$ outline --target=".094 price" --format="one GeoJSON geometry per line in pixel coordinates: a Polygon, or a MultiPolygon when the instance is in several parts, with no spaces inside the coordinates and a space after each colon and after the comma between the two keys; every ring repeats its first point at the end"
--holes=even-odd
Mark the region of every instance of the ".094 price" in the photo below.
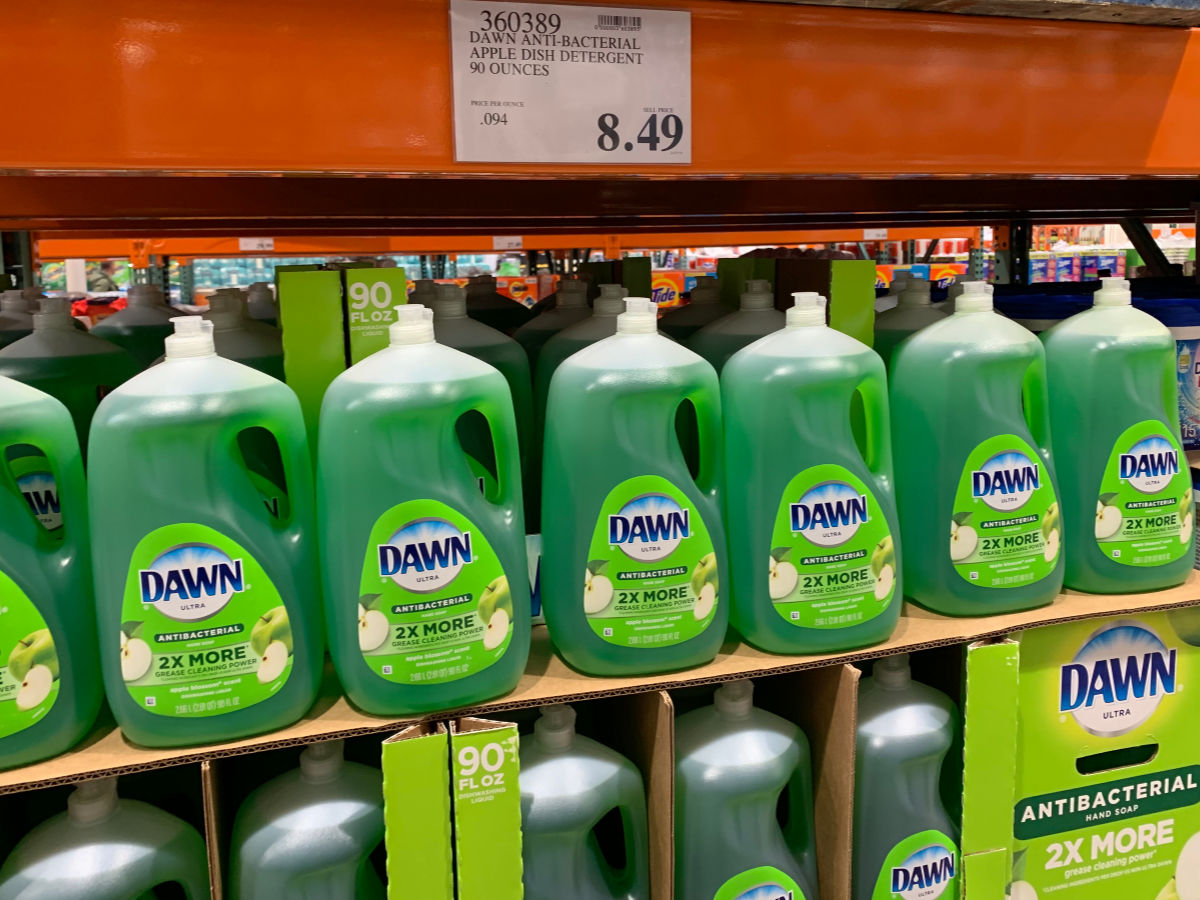
{"type": "MultiPolygon", "coordinates": [[[[650,151],[670,151],[678,145],[684,134],[683,122],[678,115],[668,114],[661,117],[656,112],[647,118],[636,136],[636,143],[647,145],[650,151]]],[[[621,147],[626,151],[633,151],[635,144],[627,139],[623,144],[618,129],[620,121],[615,113],[606,113],[599,116],[597,123],[600,133],[596,142],[600,150],[607,151],[615,151],[621,147]]]]}

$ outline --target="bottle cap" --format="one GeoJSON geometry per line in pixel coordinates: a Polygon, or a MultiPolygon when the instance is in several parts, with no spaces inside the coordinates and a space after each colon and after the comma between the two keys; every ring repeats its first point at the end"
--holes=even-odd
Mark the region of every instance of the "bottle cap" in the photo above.
{"type": "Polygon", "coordinates": [[[910,276],[898,298],[898,306],[931,306],[931,284],[928,279],[910,276]]]}
{"type": "Polygon", "coordinates": [[[245,297],[242,291],[236,288],[222,288],[209,295],[209,303],[208,308],[203,314],[203,318],[212,322],[217,329],[224,329],[235,327],[239,321],[248,317],[245,297]]]}
{"type": "Polygon", "coordinates": [[[302,780],[309,782],[321,782],[333,780],[342,769],[344,762],[344,740],[330,740],[306,746],[300,755],[300,770],[302,780]]]}
{"type": "Polygon", "coordinates": [[[903,291],[911,277],[911,271],[906,269],[894,271],[889,287],[889,294],[898,296],[903,291]]]}
{"type": "Polygon", "coordinates": [[[164,341],[166,359],[196,358],[216,356],[213,338],[213,323],[197,316],[181,316],[170,319],[175,329],[174,334],[167,336],[164,341]]]}
{"type": "Polygon", "coordinates": [[[980,281],[971,281],[962,283],[962,293],[955,298],[955,312],[991,311],[993,308],[992,287],[989,283],[980,281]]]}
{"type": "Polygon", "coordinates": [[[134,284],[129,287],[126,298],[128,307],[162,307],[166,305],[165,299],[162,290],[158,286],[150,284],[134,284]]]}
{"type": "MultiPolygon", "coordinates": [[[[717,278],[712,276],[699,276],[690,294],[689,305],[716,305],[720,300],[719,282],[717,278]]],[[[747,282],[747,290],[750,290],[751,282],[747,282]]]]}
{"type": "Polygon", "coordinates": [[[0,310],[8,312],[29,312],[29,305],[21,290],[17,289],[13,289],[0,292],[0,310]]]}
{"type": "Polygon", "coordinates": [[[109,817],[118,807],[117,780],[114,776],[78,783],[67,799],[69,820],[75,824],[86,825],[97,823],[109,817]]]}
{"type": "Polygon", "coordinates": [[[431,342],[435,340],[433,323],[434,311],[420,304],[409,303],[396,306],[396,321],[389,326],[389,340],[391,346],[396,346],[431,342]]]}
{"type": "Polygon", "coordinates": [[[714,692],[714,705],[720,714],[729,718],[744,718],[748,716],[753,708],[753,683],[748,679],[742,679],[723,684],[714,692]]]}
{"type": "Polygon", "coordinates": [[[435,304],[440,295],[438,283],[431,279],[417,279],[414,284],[414,288],[408,298],[408,303],[424,305],[432,308],[435,304]]]}
{"type": "Polygon", "coordinates": [[[908,654],[899,654],[876,660],[872,671],[872,675],[876,684],[885,689],[894,690],[900,689],[908,685],[911,681],[911,674],[908,654]]]}
{"type": "Polygon", "coordinates": [[[71,313],[71,302],[64,297],[57,297],[53,298],[43,298],[40,302],[39,311],[32,316],[34,330],[59,329],[74,329],[74,322],[71,313]]]}
{"type": "Polygon", "coordinates": [[[570,745],[574,739],[576,713],[571,706],[564,704],[556,704],[540,707],[541,714],[534,724],[534,733],[539,743],[551,749],[564,749],[570,745]]]}
{"type": "Polygon", "coordinates": [[[557,308],[582,308],[587,306],[587,284],[578,280],[564,280],[559,283],[556,293],[555,304],[557,308]]]}
{"type": "Polygon", "coordinates": [[[466,316],[466,291],[456,284],[445,283],[437,285],[437,302],[432,306],[435,319],[458,318],[466,316]]]}
{"type": "Polygon", "coordinates": [[[789,328],[815,326],[822,326],[826,324],[826,311],[827,299],[822,295],[816,292],[793,292],[794,305],[786,311],[786,326],[789,328]]]}
{"type": "Polygon", "coordinates": [[[617,316],[617,333],[638,334],[655,333],[657,329],[657,305],[648,298],[629,297],[624,300],[625,306],[625,311],[617,316]]]}
{"type": "Polygon", "coordinates": [[[623,312],[625,308],[624,299],[627,295],[627,291],[623,286],[615,284],[600,284],[600,293],[594,303],[593,314],[599,316],[616,316],[623,312]]]}
{"type": "Polygon", "coordinates": [[[745,289],[740,298],[740,309],[761,309],[772,308],[775,300],[771,282],[763,279],[747,280],[745,289]]]}
{"type": "Polygon", "coordinates": [[[1100,279],[1102,288],[1094,294],[1094,306],[1101,307],[1127,306],[1131,304],[1131,298],[1130,283],[1122,277],[1105,277],[1100,279]]]}
{"type": "Polygon", "coordinates": [[[274,294],[268,282],[262,281],[251,283],[247,290],[247,297],[248,301],[265,301],[270,303],[274,303],[274,294]]]}

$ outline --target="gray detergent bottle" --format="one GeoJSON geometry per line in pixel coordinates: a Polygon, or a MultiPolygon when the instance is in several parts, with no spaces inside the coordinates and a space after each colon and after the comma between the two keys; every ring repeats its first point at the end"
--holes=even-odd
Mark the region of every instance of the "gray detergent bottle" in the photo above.
{"type": "Polygon", "coordinates": [[[202,317],[213,323],[213,340],[218,355],[254,368],[283,381],[284,377],[282,335],[280,330],[250,317],[245,296],[238,288],[223,288],[209,296],[209,307],[202,317]]]}
{"type": "Polygon", "coordinates": [[[700,329],[717,320],[732,313],[731,308],[720,301],[720,281],[714,276],[700,276],[696,281],[687,304],[667,311],[661,316],[659,324],[660,331],[680,342],[685,342],[700,329]]]}
{"type": "Polygon", "coordinates": [[[564,279],[559,285],[554,300],[554,305],[518,329],[513,336],[525,349],[529,357],[531,369],[536,370],[536,363],[542,348],[549,339],[564,329],[589,317],[592,313],[587,302],[587,284],[581,281],[564,279]]]}
{"type": "Polygon", "coordinates": [[[956,900],[960,895],[958,828],[941,798],[942,766],[956,736],[958,713],[954,703],[942,692],[912,680],[907,653],[876,661],[871,677],[862,679],[859,688],[853,840],[853,900],[926,900],[956,900]]]}
{"type": "Polygon", "coordinates": [[[271,286],[266,282],[253,282],[247,290],[247,311],[250,318],[274,326],[278,326],[279,314],[279,307],[271,286]]]}
{"type": "Polygon", "coordinates": [[[719,375],[730,357],[744,347],[765,336],[783,328],[786,320],[785,313],[775,308],[775,301],[770,282],[765,280],[749,280],[741,297],[738,311],[717,319],[694,333],[685,345],[712,363],[719,375]]]}
{"type": "Polygon", "coordinates": [[[32,332],[33,324],[28,301],[21,290],[8,290],[0,293],[0,348],[22,338],[32,332]]]}
{"type": "Polygon", "coordinates": [[[148,367],[162,356],[165,338],[175,332],[170,320],[181,315],[168,305],[160,288],[147,284],[135,284],[129,288],[126,307],[98,322],[92,330],[94,335],[113,342],[127,351],[144,367],[148,367]]]}

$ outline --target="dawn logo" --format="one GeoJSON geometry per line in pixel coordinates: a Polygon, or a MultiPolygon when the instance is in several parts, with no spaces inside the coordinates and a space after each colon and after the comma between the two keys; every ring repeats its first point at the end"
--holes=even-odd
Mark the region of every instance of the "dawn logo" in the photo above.
{"type": "Polygon", "coordinates": [[[456,578],[463,567],[473,561],[470,532],[463,532],[446,520],[437,518],[423,518],[408,523],[399,529],[386,543],[378,546],[379,573],[381,577],[390,578],[400,587],[411,592],[428,593],[442,589],[456,578]]]}
{"type": "Polygon", "coordinates": [[[775,883],[765,883],[749,889],[737,895],[733,900],[802,900],[795,896],[793,891],[775,883]]]}
{"type": "Polygon", "coordinates": [[[641,561],[658,561],[670,556],[677,548],[681,541],[690,537],[690,521],[689,510],[683,508],[672,498],[663,494],[654,493],[640,496],[626,503],[618,514],[609,515],[608,540],[610,545],[619,547],[629,558],[641,561]]]}
{"type": "Polygon", "coordinates": [[[1164,437],[1155,435],[1144,439],[1133,445],[1127,453],[1119,454],[1119,477],[1140,492],[1148,494],[1156,493],[1165,488],[1180,471],[1178,450],[1164,437]]]}
{"type": "Polygon", "coordinates": [[[932,900],[941,896],[956,875],[955,852],[941,845],[933,845],[914,852],[900,865],[892,868],[890,878],[890,889],[893,894],[907,900],[932,900]]]}
{"type": "Polygon", "coordinates": [[[861,525],[870,520],[867,497],[844,482],[828,481],[813,487],[798,502],[790,505],[790,527],[792,532],[801,534],[813,543],[825,547],[833,547],[844,543],[853,537],[861,525]]]}
{"type": "Polygon", "coordinates": [[[1063,713],[1071,713],[1081,727],[1092,734],[1103,737],[1113,737],[1125,734],[1145,723],[1156,710],[1163,697],[1176,691],[1176,650],[1167,648],[1156,634],[1135,620],[1121,620],[1096,631],[1082,647],[1071,662],[1060,668],[1059,710],[1063,713]]]}
{"type": "Polygon", "coordinates": [[[1021,508],[1040,486],[1040,466],[1020,451],[1005,451],[992,457],[979,469],[972,472],[972,496],[998,511],[1009,511],[1021,508]]]}
{"type": "Polygon", "coordinates": [[[48,530],[55,530],[63,525],[56,483],[52,475],[46,472],[27,473],[16,479],[18,487],[39,523],[48,530]]]}
{"type": "Polygon", "coordinates": [[[220,549],[210,544],[198,543],[177,546],[159,555],[150,567],[138,571],[141,603],[155,604],[159,612],[176,621],[188,622],[209,618],[222,610],[236,594],[246,589],[242,559],[233,560],[220,549]]]}

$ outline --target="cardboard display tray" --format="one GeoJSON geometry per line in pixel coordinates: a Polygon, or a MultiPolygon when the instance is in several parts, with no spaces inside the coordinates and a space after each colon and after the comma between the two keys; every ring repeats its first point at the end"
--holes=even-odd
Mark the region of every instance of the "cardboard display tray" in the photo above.
{"type": "MultiPolygon", "coordinates": [[[[535,627],[529,661],[524,675],[514,691],[491,702],[454,712],[458,714],[489,714],[504,710],[689,686],[833,665],[1004,635],[1019,630],[1086,618],[1200,604],[1200,572],[1193,571],[1183,586],[1146,594],[1095,595],[1066,591],[1047,607],[1011,614],[973,618],[949,618],[906,604],[893,637],[886,642],[856,651],[819,655],[795,656],[769,654],[740,643],[727,642],[711,664],[678,672],[641,677],[596,678],[573,671],[554,653],[544,625],[535,627]]],[[[301,720],[288,728],[238,741],[194,747],[158,749],[142,747],[128,742],[110,719],[101,721],[89,736],[71,751],[46,761],[0,773],[0,795],[105,776],[176,765],[335,738],[372,733],[393,733],[408,723],[445,718],[447,710],[423,716],[388,718],[373,716],[358,711],[341,695],[337,680],[330,669],[314,707],[301,720]]]]}

